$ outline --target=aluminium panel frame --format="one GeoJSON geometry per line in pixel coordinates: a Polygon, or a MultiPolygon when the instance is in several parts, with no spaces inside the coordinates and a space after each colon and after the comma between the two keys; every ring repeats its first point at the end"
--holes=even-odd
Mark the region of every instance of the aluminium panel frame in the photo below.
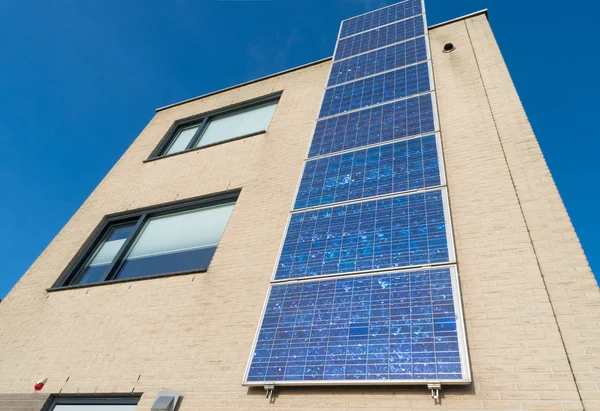
{"type": "MultiPolygon", "coordinates": [[[[429,57],[424,60],[419,60],[415,62],[384,70],[373,73],[353,79],[326,86],[326,90],[327,90],[365,79],[374,77],[392,72],[406,69],[410,67],[419,65],[429,61],[429,57]]],[[[387,46],[383,48],[376,50],[381,50],[389,47],[393,47],[397,45],[405,42],[412,41],[419,38],[423,38],[425,36],[418,36],[420,37],[411,38],[405,41],[397,43],[391,46],[387,46]]],[[[394,100],[399,100],[409,98],[417,94],[412,94],[407,97],[402,97],[394,100]]],[[[366,107],[368,107],[388,103],[388,100],[382,103],[377,103],[366,107]]],[[[331,115],[322,117],[324,118],[337,116],[337,114],[333,114],[331,115]]],[[[418,94],[423,94],[431,91],[430,89],[429,91],[420,93],[418,94]]],[[[353,109],[356,110],[360,110],[363,108],[353,109]]],[[[347,59],[357,57],[353,56],[347,59]]]]}
{"type": "MultiPolygon", "coordinates": [[[[400,4],[405,3],[410,0],[403,0],[396,3],[378,8],[371,11],[367,12],[342,20],[340,30],[340,35],[341,33],[341,29],[343,25],[344,22],[352,20],[359,17],[379,11],[400,4]]],[[[350,37],[357,34],[372,30],[373,29],[368,29],[370,30],[366,30],[359,32],[343,37],[344,38],[350,37]]],[[[342,39],[338,34],[338,40],[342,39]]],[[[374,28],[386,26],[384,24],[383,26],[378,26],[374,28]]]]}
{"type": "MultiPolygon", "coordinates": [[[[461,379],[450,379],[430,380],[426,379],[412,380],[384,380],[380,379],[368,380],[300,380],[292,381],[280,380],[248,381],[248,376],[252,363],[253,357],[261,330],[269,299],[273,287],[287,283],[274,283],[270,284],[261,312],[261,318],[255,334],[250,354],[243,377],[242,386],[259,387],[268,385],[281,386],[366,386],[370,385],[381,386],[398,386],[402,385],[421,386],[431,383],[440,383],[444,385],[469,385],[472,381],[468,349],[465,331],[465,325],[458,276],[458,270],[456,264],[446,264],[437,266],[406,269],[398,269],[386,272],[377,272],[357,273],[353,275],[344,275],[343,278],[351,278],[373,276],[391,273],[409,273],[442,268],[448,268],[450,272],[453,300],[456,322],[462,377],[461,379]]],[[[332,280],[332,277],[319,277],[301,282],[308,282],[332,280]]]]}
{"type": "MultiPolygon", "coordinates": [[[[296,187],[296,191],[282,236],[271,280],[261,313],[260,321],[254,340],[244,376],[243,385],[248,386],[264,386],[275,382],[248,382],[247,378],[272,287],[279,284],[295,281],[313,281],[330,279],[343,276],[374,275],[392,272],[414,271],[442,267],[450,267],[460,352],[463,379],[457,380],[428,381],[424,380],[396,381],[375,380],[345,381],[317,381],[283,382],[275,384],[288,386],[363,385],[425,385],[430,382],[441,383],[445,385],[461,385],[470,384],[472,380],[465,330],[465,320],[463,311],[452,222],[450,210],[445,164],[440,126],[440,122],[432,60],[431,47],[424,0],[421,0],[422,14],[410,18],[422,16],[423,20],[427,54],[427,60],[431,90],[406,97],[348,111],[329,116],[319,117],[321,107],[319,106],[315,123],[307,149],[302,169],[296,187]],[[429,190],[438,189],[442,192],[449,258],[450,262],[442,263],[398,268],[398,267],[350,273],[338,273],[326,275],[279,280],[274,280],[292,215],[296,212],[364,201],[360,199],[352,201],[329,204],[323,206],[294,210],[296,199],[307,162],[311,160],[338,154],[409,139],[423,137],[432,134],[436,134],[436,143],[438,154],[441,179],[443,186],[416,190],[402,194],[397,193],[376,197],[370,199],[393,197],[400,195],[408,195],[429,190]],[[374,144],[312,157],[309,156],[316,127],[319,121],[399,101],[424,95],[431,94],[434,126],[434,132],[427,133],[390,140],[382,144],[374,144]]],[[[343,23],[349,19],[341,21],[328,76],[325,84],[322,101],[328,88],[328,83],[335,63],[345,59],[335,60],[343,23]]],[[[351,56],[346,59],[362,54],[402,43],[398,42],[351,56]]],[[[389,7],[389,5],[354,17],[356,17],[389,7]]],[[[348,38],[353,35],[343,37],[348,38]]]]}
{"type": "Polygon", "coordinates": [[[294,201],[290,210],[291,213],[329,207],[330,206],[341,205],[354,202],[371,200],[392,195],[408,193],[414,193],[432,188],[439,188],[447,186],[446,181],[445,170],[443,164],[444,159],[441,150],[441,139],[439,131],[428,133],[376,143],[369,145],[345,150],[305,159],[303,164],[301,177],[296,187],[296,193],[294,197],[294,201]],[[440,184],[433,186],[429,186],[416,189],[407,190],[353,199],[299,208],[294,208],[297,200],[302,179],[306,167],[309,162],[317,161],[326,158],[370,149],[398,143],[406,141],[421,139],[430,136],[435,136],[436,147],[439,171],[440,184]]]}
{"type": "MultiPolygon", "coordinates": [[[[420,14],[415,15],[380,26],[375,27],[371,29],[356,33],[352,35],[343,38],[339,38],[339,34],[336,40],[336,46],[332,58],[332,64],[338,62],[342,61],[358,56],[374,51],[382,49],[414,39],[421,37],[428,33],[426,22],[425,13],[424,11],[420,14]],[[341,40],[345,40],[355,36],[359,35],[385,27],[412,19],[415,19],[419,17],[423,18],[424,29],[423,34],[419,34],[419,35],[391,43],[378,47],[354,54],[349,56],[343,57],[336,59],[338,45],[341,40]]],[[[338,32],[341,33],[343,21],[338,32]]]]}
{"type": "Polygon", "coordinates": [[[442,198],[444,216],[449,260],[444,262],[413,265],[398,267],[393,267],[340,273],[336,273],[313,276],[308,276],[289,278],[279,280],[275,279],[281,257],[281,253],[293,215],[303,212],[353,204],[365,202],[365,199],[358,199],[335,204],[316,207],[309,209],[295,210],[289,214],[285,227],[276,262],[271,275],[270,283],[276,283],[306,280],[314,278],[321,278],[363,274],[369,272],[382,272],[394,270],[401,270],[432,266],[446,265],[456,263],[456,255],[448,197],[446,186],[436,186],[409,192],[395,193],[370,198],[368,201],[375,201],[384,199],[402,197],[417,194],[424,194],[431,192],[440,191],[442,198]]]}
{"type": "MultiPolygon", "coordinates": [[[[311,137],[310,143],[307,149],[304,161],[308,161],[322,157],[348,152],[383,144],[414,138],[422,137],[440,132],[440,122],[438,116],[436,91],[432,89],[433,90],[415,94],[409,96],[374,104],[363,108],[350,110],[333,115],[316,119],[314,128],[311,137]],[[371,109],[386,105],[394,104],[398,102],[423,97],[429,95],[431,96],[434,126],[433,130],[428,132],[405,136],[389,140],[382,142],[374,143],[328,153],[310,156],[310,150],[312,146],[312,138],[316,129],[318,122],[328,120],[337,117],[371,109]]],[[[426,61],[423,61],[418,64],[424,63],[426,61]]]]}

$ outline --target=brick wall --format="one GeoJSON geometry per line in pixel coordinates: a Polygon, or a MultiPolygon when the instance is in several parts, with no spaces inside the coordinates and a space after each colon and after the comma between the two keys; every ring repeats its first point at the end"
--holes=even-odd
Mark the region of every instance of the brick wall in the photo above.
{"type": "Polygon", "coordinates": [[[598,409],[599,292],[522,108],[485,17],[481,15],[436,28],[430,32],[445,159],[474,384],[461,387],[444,387],[440,404],[434,403],[425,387],[339,387],[278,389],[271,403],[264,398],[264,390],[244,388],[241,383],[281,239],[319,107],[330,63],[322,63],[164,110],[158,113],[77,213],[41,255],[0,306],[0,410],[7,396],[30,393],[36,380],[48,378],[45,393],[144,393],[137,409],[148,411],[158,390],[178,390],[183,395],[180,410],[297,410],[434,409],[582,410],[581,395],[587,410],[598,409]],[[48,293],[44,289],[51,286],[104,215],[236,188],[243,189],[208,273],[48,293]],[[285,90],[268,133],[153,162],[143,163],[175,120],[275,92],[285,90]],[[458,50],[447,54],[441,51],[445,43],[453,42],[458,50]]]}
{"type": "Polygon", "coordinates": [[[598,314],[598,288],[530,126],[485,16],[481,15],[431,31],[431,40],[452,211],[476,395],[463,398],[463,407],[489,409],[582,409],[581,394],[587,410],[600,409],[598,394],[597,354],[600,318],[598,314]],[[458,49],[451,53],[442,53],[443,45],[451,41],[458,49]],[[576,371],[577,386],[570,367],[576,371]]]}
{"type": "Polygon", "coordinates": [[[0,394],[0,411],[40,411],[46,404],[49,400],[49,395],[39,394],[0,394]]]}

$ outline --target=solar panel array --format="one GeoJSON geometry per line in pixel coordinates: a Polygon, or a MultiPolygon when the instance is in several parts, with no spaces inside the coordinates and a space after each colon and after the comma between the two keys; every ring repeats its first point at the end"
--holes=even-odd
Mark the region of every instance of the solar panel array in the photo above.
{"type": "Polygon", "coordinates": [[[342,24],[339,39],[344,38],[348,36],[369,30],[376,27],[380,27],[390,23],[418,15],[423,13],[422,0],[411,0],[403,2],[346,20],[342,24]]]}
{"type": "Polygon", "coordinates": [[[273,278],[244,381],[246,385],[390,384],[467,383],[470,379],[448,204],[426,25],[422,0],[404,1],[342,22],[329,80],[273,278]]]}
{"type": "Polygon", "coordinates": [[[325,117],[348,111],[365,107],[429,91],[431,90],[430,71],[427,62],[397,70],[385,73],[330,88],[326,90],[319,117],[325,117]]]}
{"type": "Polygon", "coordinates": [[[272,286],[247,381],[304,381],[435,380],[462,379],[462,370],[456,315],[460,309],[453,297],[453,273],[449,267],[408,272],[395,272],[369,276],[343,277],[318,281],[297,282],[272,286]]]}
{"type": "Polygon", "coordinates": [[[386,71],[416,63],[427,59],[427,50],[425,37],[420,37],[396,45],[374,51],[334,63],[332,68],[328,86],[332,86],[386,71]]]}
{"type": "Polygon", "coordinates": [[[416,37],[424,35],[425,31],[424,16],[418,16],[413,18],[395,23],[376,29],[364,32],[338,41],[334,59],[339,60],[372,50],[390,45],[416,37]]]}
{"type": "Polygon", "coordinates": [[[413,190],[441,185],[441,177],[439,167],[440,163],[436,134],[424,137],[411,139],[325,157],[309,161],[306,164],[296,199],[295,209],[318,206],[345,201],[413,190]]]}
{"type": "Polygon", "coordinates": [[[346,114],[341,115],[318,121],[310,148],[309,157],[324,155],[365,146],[432,132],[436,130],[436,125],[433,104],[433,93],[419,96],[346,114]]]}
{"type": "Polygon", "coordinates": [[[426,192],[323,208],[293,214],[288,229],[274,280],[320,276],[330,274],[370,271],[376,269],[392,268],[449,262],[446,220],[444,213],[444,197],[441,190],[426,192]]]}

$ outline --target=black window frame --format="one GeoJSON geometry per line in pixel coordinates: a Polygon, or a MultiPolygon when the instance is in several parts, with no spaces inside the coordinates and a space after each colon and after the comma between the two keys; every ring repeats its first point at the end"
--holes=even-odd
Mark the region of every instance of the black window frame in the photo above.
{"type": "Polygon", "coordinates": [[[227,107],[178,120],[174,122],[145,162],[156,160],[211,147],[222,144],[266,133],[267,130],[261,130],[199,147],[194,147],[200,140],[204,132],[212,119],[219,116],[270,102],[279,102],[283,91],[273,93],[240,103],[231,105],[227,107]],[[194,135],[184,150],[169,154],[165,153],[178,136],[180,131],[195,126],[199,126],[194,135]]]}
{"type": "Polygon", "coordinates": [[[187,274],[206,272],[208,268],[160,274],[122,279],[115,278],[125,262],[125,258],[144,227],[145,222],[150,218],[160,216],[168,215],[180,212],[223,204],[236,202],[242,190],[238,189],[201,197],[147,207],[136,210],[105,216],[59,277],[52,287],[46,291],[54,291],[66,289],[81,288],[124,282],[136,281],[187,274]],[[75,280],[86,265],[90,257],[105,239],[107,233],[114,227],[136,221],[134,229],[117,254],[103,279],[97,282],[82,284],[73,284],[73,280],[75,280]]]}
{"type": "Polygon", "coordinates": [[[67,394],[51,395],[49,403],[43,408],[43,411],[53,411],[57,405],[138,405],[142,395],[141,393],[135,393],[133,394],[67,394]]]}

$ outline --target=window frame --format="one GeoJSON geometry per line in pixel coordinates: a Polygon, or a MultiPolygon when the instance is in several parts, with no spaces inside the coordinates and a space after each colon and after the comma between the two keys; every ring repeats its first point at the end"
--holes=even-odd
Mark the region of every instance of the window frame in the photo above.
{"type": "Polygon", "coordinates": [[[222,144],[266,133],[267,130],[261,130],[199,147],[194,147],[200,140],[202,135],[207,128],[213,118],[247,108],[269,102],[279,102],[283,91],[274,93],[221,108],[175,121],[165,134],[159,143],[144,163],[156,160],[211,147],[222,144]],[[175,141],[180,131],[196,125],[199,127],[184,150],[168,154],[165,153],[175,141]]]}
{"type": "Polygon", "coordinates": [[[42,409],[45,411],[53,411],[57,405],[138,405],[141,398],[141,394],[69,394],[51,395],[49,403],[42,409]]]}
{"type": "Polygon", "coordinates": [[[54,291],[67,289],[82,288],[125,282],[135,281],[186,274],[206,272],[208,268],[204,269],[195,269],[186,271],[166,273],[140,277],[120,279],[116,277],[125,262],[128,253],[143,229],[145,223],[149,218],[177,213],[195,209],[199,209],[227,203],[236,203],[241,190],[237,189],[210,195],[142,208],[131,211],[113,214],[105,216],[58,278],[51,288],[45,291],[54,291]],[[114,227],[133,221],[137,221],[131,234],[121,247],[103,278],[98,282],[83,284],[71,284],[76,279],[95,251],[100,246],[108,232],[114,227]]]}

